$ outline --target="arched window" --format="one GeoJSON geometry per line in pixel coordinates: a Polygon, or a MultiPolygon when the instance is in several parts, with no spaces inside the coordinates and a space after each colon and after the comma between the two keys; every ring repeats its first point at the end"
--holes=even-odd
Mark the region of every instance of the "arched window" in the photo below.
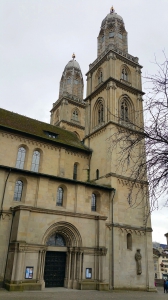
{"type": "Polygon", "coordinates": [[[122,121],[128,122],[129,121],[128,116],[128,104],[127,99],[124,98],[121,103],[121,117],[120,115],[122,121]]]}
{"type": "Polygon", "coordinates": [[[93,192],[91,200],[91,211],[96,211],[96,196],[93,192]]]}
{"type": "Polygon", "coordinates": [[[99,169],[97,169],[96,172],[96,178],[98,181],[99,177],[99,169]]]}
{"type": "Polygon", "coordinates": [[[78,78],[75,78],[74,83],[74,84],[78,84],[78,78]]]}
{"type": "Polygon", "coordinates": [[[103,83],[103,73],[101,72],[99,72],[98,77],[98,83],[99,85],[102,81],[103,83]]]}
{"type": "Polygon", "coordinates": [[[132,250],[132,236],[129,232],[127,235],[127,249],[132,250]]]}
{"type": "Polygon", "coordinates": [[[69,78],[71,77],[67,78],[67,84],[71,84],[71,78],[69,78]]]}
{"type": "Polygon", "coordinates": [[[113,38],[114,36],[114,32],[110,31],[109,34],[109,38],[113,38]]]}
{"type": "Polygon", "coordinates": [[[103,104],[100,102],[98,106],[98,124],[102,123],[104,120],[103,121],[104,117],[103,119],[104,111],[103,113],[104,108],[103,110],[103,104]]]}
{"type": "Polygon", "coordinates": [[[56,205],[58,206],[62,206],[63,204],[63,188],[59,187],[57,191],[57,200],[56,205]]]}
{"type": "Polygon", "coordinates": [[[26,150],[24,147],[20,147],[18,150],[17,158],[16,163],[16,168],[23,169],[25,160],[26,150]]]}
{"type": "Polygon", "coordinates": [[[66,244],[65,240],[63,236],[57,233],[54,233],[54,234],[50,236],[46,243],[48,246],[52,246],[65,247],[66,245],[66,244]]]}
{"type": "Polygon", "coordinates": [[[123,38],[124,28],[121,26],[119,29],[118,37],[121,39],[123,38]]]}
{"type": "Polygon", "coordinates": [[[73,179],[76,180],[77,180],[77,172],[78,164],[76,163],[74,164],[73,175],[73,179]]]}
{"type": "Polygon", "coordinates": [[[74,110],[72,114],[72,119],[76,121],[78,121],[78,111],[76,110],[74,110]]]}
{"type": "Polygon", "coordinates": [[[97,126],[102,125],[103,122],[104,124],[104,102],[103,98],[99,98],[99,100],[98,98],[93,108],[93,117],[92,122],[93,122],[92,124],[93,128],[97,126]]]}
{"type": "Polygon", "coordinates": [[[102,35],[101,40],[102,44],[103,43],[105,39],[104,35],[102,35]]]}
{"type": "Polygon", "coordinates": [[[33,152],[33,156],[32,160],[31,171],[38,172],[40,160],[40,152],[36,150],[36,151],[33,152]]]}
{"type": "Polygon", "coordinates": [[[121,79],[122,79],[126,81],[128,81],[128,73],[126,69],[124,68],[123,67],[121,75],[121,79]]]}
{"type": "Polygon", "coordinates": [[[13,200],[16,201],[21,201],[22,194],[23,188],[23,182],[21,180],[17,180],[19,181],[16,181],[14,193],[14,197],[13,200]]]}

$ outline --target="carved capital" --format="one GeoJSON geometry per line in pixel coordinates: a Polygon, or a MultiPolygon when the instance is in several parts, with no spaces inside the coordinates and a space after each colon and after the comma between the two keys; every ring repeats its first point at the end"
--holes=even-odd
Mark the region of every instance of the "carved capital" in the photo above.
{"type": "Polygon", "coordinates": [[[137,99],[137,100],[142,101],[143,101],[143,99],[141,95],[139,93],[137,99]]]}
{"type": "Polygon", "coordinates": [[[136,67],[136,71],[139,75],[140,74],[142,73],[139,67],[136,67]]]}
{"type": "Polygon", "coordinates": [[[107,60],[111,60],[110,59],[116,60],[116,55],[113,53],[109,53],[111,54],[107,55],[107,60]]]}
{"type": "Polygon", "coordinates": [[[106,88],[107,90],[111,88],[112,89],[114,90],[117,89],[117,86],[115,82],[110,81],[110,82],[107,83],[107,87],[106,88]]]}

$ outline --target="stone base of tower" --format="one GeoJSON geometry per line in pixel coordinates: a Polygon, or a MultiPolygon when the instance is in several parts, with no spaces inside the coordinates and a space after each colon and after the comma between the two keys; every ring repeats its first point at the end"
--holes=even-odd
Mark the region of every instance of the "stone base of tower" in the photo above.
{"type": "Polygon", "coordinates": [[[42,284],[40,283],[32,282],[26,283],[28,282],[15,283],[17,282],[5,282],[3,287],[7,290],[12,292],[13,291],[29,291],[29,290],[33,291],[42,290],[43,288],[42,284]]]}
{"type": "Polygon", "coordinates": [[[109,290],[109,285],[108,283],[98,282],[94,280],[82,280],[79,284],[79,289],[82,290],[92,290],[107,291],[109,290]]]}
{"type": "Polygon", "coordinates": [[[154,287],[148,288],[150,287],[143,286],[127,287],[125,286],[121,287],[117,286],[119,287],[115,286],[117,287],[113,287],[113,290],[117,290],[130,291],[142,291],[153,292],[157,292],[157,289],[154,287]]]}

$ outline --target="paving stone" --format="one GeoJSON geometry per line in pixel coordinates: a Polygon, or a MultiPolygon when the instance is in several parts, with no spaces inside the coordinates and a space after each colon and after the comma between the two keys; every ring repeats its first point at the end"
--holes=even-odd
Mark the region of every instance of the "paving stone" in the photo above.
{"type": "Polygon", "coordinates": [[[157,293],[150,292],[130,291],[118,291],[108,292],[90,291],[86,291],[72,290],[61,288],[49,288],[42,291],[35,291],[15,292],[9,292],[5,290],[0,290],[0,300],[56,300],[110,300],[146,300],[157,300],[168,299],[168,294],[164,294],[163,289],[164,288],[158,287],[157,292],[157,293]]]}

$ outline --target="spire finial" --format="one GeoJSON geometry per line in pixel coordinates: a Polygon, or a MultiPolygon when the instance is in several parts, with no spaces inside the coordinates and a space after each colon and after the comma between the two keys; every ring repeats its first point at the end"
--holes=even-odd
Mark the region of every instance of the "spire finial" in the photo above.
{"type": "Polygon", "coordinates": [[[115,11],[113,5],[110,10],[110,14],[114,13],[115,11]]]}
{"type": "Polygon", "coordinates": [[[74,53],[72,55],[73,61],[75,58],[76,57],[74,53]]]}

